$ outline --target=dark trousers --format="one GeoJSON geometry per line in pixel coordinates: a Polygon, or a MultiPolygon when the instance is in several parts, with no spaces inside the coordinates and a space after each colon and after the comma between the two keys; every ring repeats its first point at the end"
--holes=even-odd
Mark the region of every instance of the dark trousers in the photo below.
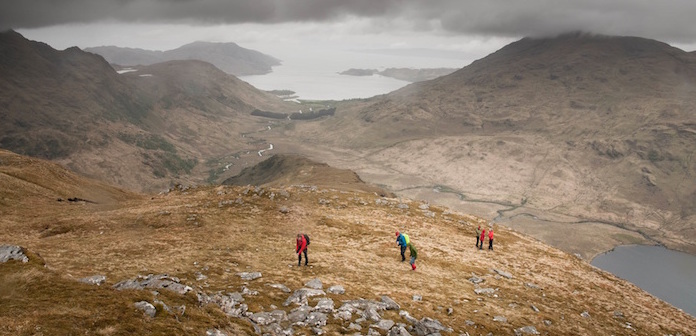
{"type": "MultiPolygon", "coordinates": [[[[308,263],[307,253],[307,249],[304,249],[303,252],[304,252],[305,260],[305,265],[309,264],[308,263]]],[[[302,256],[302,252],[301,252],[299,253],[298,254],[298,266],[302,265],[301,264],[302,256]]]]}
{"type": "Polygon", "coordinates": [[[400,246],[401,255],[402,259],[402,262],[405,261],[406,258],[405,257],[406,246],[400,246]]]}
{"type": "Polygon", "coordinates": [[[479,247],[479,242],[480,240],[478,234],[476,237],[476,247],[479,247]]]}
{"type": "Polygon", "coordinates": [[[488,249],[493,250],[493,239],[489,239],[489,245],[488,249]]]}

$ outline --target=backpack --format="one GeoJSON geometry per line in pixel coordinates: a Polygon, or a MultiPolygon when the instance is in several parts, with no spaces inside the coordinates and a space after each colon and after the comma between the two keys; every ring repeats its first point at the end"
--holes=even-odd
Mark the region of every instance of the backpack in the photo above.
{"type": "Polygon", "coordinates": [[[307,234],[303,234],[304,237],[306,241],[307,246],[310,245],[310,239],[308,235],[307,234]]]}

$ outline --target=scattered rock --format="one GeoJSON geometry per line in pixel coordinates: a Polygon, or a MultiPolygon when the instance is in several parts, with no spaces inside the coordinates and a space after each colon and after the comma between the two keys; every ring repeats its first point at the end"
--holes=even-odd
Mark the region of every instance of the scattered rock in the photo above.
{"type": "Polygon", "coordinates": [[[376,322],[380,321],[382,318],[378,311],[379,307],[380,306],[372,305],[368,305],[364,310],[363,312],[363,316],[366,320],[370,320],[376,322]]]}
{"type": "Polygon", "coordinates": [[[345,290],[343,286],[339,285],[335,285],[330,287],[329,287],[327,291],[332,294],[344,294],[345,292],[345,290]]]}
{"type": "Polygon", "coordinates": [[[29,262],[29,258],[25,255],[20,246],[8,245],[0,245],[0,263],[4,263],[10,260],[16,260],[25,263],[29,262]]]}
{"type": "Polygon", "coordinates": [[[300,305],[307,305],[307,298],[315,296],[325,295],[324,291],[316,289],[302,288],[295,291],[283,304],[284,306],[288,306],[293,303],[300,305]]]}
{"type": "Polygon", "coordinates": [[[452,329],[444,326],[438,321],[433,319],[426,317],[414,324],[414,331],[417,335],[422,336],[429,335],[441,332],[441,331],[452,332],[452,329]]]}
{"type": "Polygon", "coordinates": [[[253,322],[259,325],[264,326],[268,325],[277,321],[276,320],[269,312],[259,312],[261,313],[256,313],[251,315],[250,318],[253,322]]]}
{"type": "Polygon", "coordinates": [[[179,283],[179,279],[175,277],[171,277],[165,274],[155,275],[150,274],[150,275],[144,277],[139,275],[136,279],[125,280],[118,283],[112,287],[118,290],[131,289],[143,290],[141,289],[166,289],[177,293],[183,295],[193,290],[190,286],[183,285],[179,283]]]}
{"type": "Polygon", "coordinates": [[[538,285],[531,283],[525,283],[524,285],[529,288],[534,289],[541,289],[538,285]]]}
{"type": "Polygon", "coordinates": [[[414,324],[418,323],[418,320],[410,316],[409,312],[404,310],[401,310],[398,315],[405,319],[408,323],[413,325],[414,324]]]}
{"type": "Polygon", "coordinates": [[[342,310],[344,311],[339,311],[335,314],[332,316],[336,319],[341,319],[345,321],[350,321],[352,318],[352,314],[350,311],[342,310]]]}
{"type": "Polygon", "coordinates": [[[494,316],[493,321],[498,322],[506,323],[507,322],[507,318],[503,316],[494,316]]]}
{"type": "Polygon", "coordinates": [[[286,293],[290,293],[291,291],[288,287],[282,284],[268,284],[266,285],[274,288],[279,289],[284,292],[286,293]]]}
{"type": "Polygon", "coordinates": [[[590,314],[586,311],[583,312],[579,315],[582,316],[584,318],[590,318],[590,314]]]}
{"type": "Polygon", "coordinates": [[[495,293],[495,289],[491,288],[475,288],[474,290],[475,294],[480,295],[490,295],[495,293]]]}
{"type": "Polygon", "coordinates": [[[398,326],[394,327],[389,331],[387,335],[390,336],[411,336],[411,334],[407,331],[405,327],[401,326],[398,326]]]}
{"type": "Polygon", "coordinates": [[[197,281],[201,281],[207,279],[208,277],[203,274],[199,272],[196,272],[195,275],[197,281]]]}
{"type": "Polygon", "coordinates": [[[324,313],[331,313],[334,309],[334,303],[332,299],[328,298],[322,298],[317,304],[312,311],[316,311],[324,313]]]}
{"type": "Polygon", "coordinates": [[[535,305],[531,305],[532,310],[536,312],[539,312],[539,310],[535,305]]]}
{"type": "Polygon", "coordinates": [[[385,304],[385,308],[383,309],[390,310],[400,310],[400,305],[388,296],[385,295],[381,297],[381,301],[385,304]]]}
{"type": "Polygon", "coordinates": [[[247,313],[248,307],[246,304],[240,304],[245,300],[240,293],[230,293],[226,295],[221,293],[217,293],[209,296],[205,294],[200,294],[199,292],[198,299],[200,304],[203,305],[210,303],[216,304],[220,307],[223,312],[229,316],[236,317],[241,317],[247,313]]]}
{"type": "Polygon", "coordinates": [[[286,214],[290,212],[290,210],[286,207],[284,206],[280,208],[279,211],[280,212],[283,214],[286,214]]]}
{"type": "Polygon", "coordinates": [[[620,311],[614,311],[613,316],[616,318],[624,318],[624,314],[620,311]]]}
{"type": "Polygon", "coordinates": [[[424,210],[428,210],[429,208],[429,204],[425,203],[424,204],[420,204],[419,207],[419,209],[424,210]]]}
{"type": "Polygon", "coordinates": [[[512,277],[513,277],[511,273],[503,271],[498,269],[494,269],[494,273],[495,272],[500,275],[508,279],[512,279],[512,277]]]}
{"type": "Polygon", "coordinates": [[[375,327],[386,331],[391,329],[395,324],[395,322],[391,320],[384,319],[379,321],[371,327],[375,327]]]}
{"type": "Polygon", "coordinates": [[[206,336],[228,336],[227,334],[217,329],[210,329],[206,331],[206,336]]]}
{"type": "Polygon", "coordinates": [[[447,315],[450,316],[453,314],[453,308],[449,307],[451,308],[447,308],[447,315]]]}
{"type": "Polygon", "coordinates": [[[479,277],[472,273],[472,277],[468,279],[471,282],[475,284],[478,284],[484,282],[485,280],[479,277]]]}
{"type": "Polygon", "coordinates": [[[323,289],[323,285],[320,279],[316,278],[315,278],[306,283],[305,285],[307,288],[316,289],[320,290],[323,289]]]}
{"type": "Polygon", "coordinates": [[[409,206],[407,204],[401,203],[397,205],[397,208],[402,209],[409,209],[409,206]]]}
{"type": "Polygon", "coordinates": [[[287,320],[287,314],[284,310],[280,310],[276,309],[270,312],[271,316],[275,319],[276,322],[279,322],[287,320]]]}
{"type": "Polygon", "coordinates": [[[92,285],[99,285],[97,286],[104,284],[106,280],[106,276],[102,275],[93,275],[95,276],[86,277],[78,280],[80,282],[92,285]]]}
{"type": "Polygon", "coordinates": [[[311,311],[311,307],[305,305],[294,309],[288,314],[287,319],[292,323],[304,322],[307,318],[309,314],[311,311]]]}
{"type": "Polygon", "coordinates": [[[156,314],[156,309],[153,305],[146,301],[139,301],[134,304],[136,308],[143,311],[145,315],[154,318],[156,314]]]}
{"type": "Polygon", "coordinates": [[[422,210],[423,215],[430,218],[433,218],[437,215],[433,212],[428,210],[422,210]]]}
{"type": "Polygon", "coordinates": [[[534,326],[526,326],[516,329],[514,329],[515,335],[520,336],[518,335],[527,334],[538,335],[540,334],[534,326]]]}
{"type": "Polygon", "coordinates": [[[422,296],[420,295],[413,295],[412,299],[414,300],[412,301],[422,301],[422,296]]]}
{"type": "Polygon", "coordinates": [[[358,331],[362,329],[362,327],[358,324],[354,323],[350,323],[348,327],[349,330],[358,330],[358,331]]]}
{"type": "Polygon", "coordinates": [[[375,330],[370,328],[369,330],[368,328],[368,331],[367,336],[380,336],[380,333],[379,332],[375,330]]]}
{"type": "Polygon", "coordinates": [[[250,290],[245,286],[242,287],[242,293],[240,294],[250,296],[255,296],[259,294],[259,292],[255,290],[250,290]]]}
{"type": "Polygon", "coordinates": [[[547,326],[548,326],[552,325],[552,321],[548,320],[543,320],[543,323],[547,326]]]}
{"type": "Polygon", "coordinates": [[[242,272],[236,274],[241,277],[242,280],[251,281],[262,277],[262,274],[259,272],[242,272]]]}
{"type": "Polygon", "coordinates": [[[306,317],[308,318],[304,321],[308,326],[321,327],[326,325],[327,319],[327,315],[323,313],[319,312],[312,312],[306,317]]]}

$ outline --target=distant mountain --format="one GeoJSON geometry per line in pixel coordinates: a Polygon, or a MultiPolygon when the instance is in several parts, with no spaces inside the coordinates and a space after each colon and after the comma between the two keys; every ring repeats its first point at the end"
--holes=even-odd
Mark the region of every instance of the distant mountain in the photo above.
{"type": "Polygon", "coordinates": [[[308,134],[306,141],[362,153],[351,160],[343,160],[344,167],[361,168],[375,176],[405,176],[379,182],[412,196],[430,192],[430,197],[486,213],[503,221],[533,223],[521,229],[556,245],[579,251],[602,251],[616,244],[647,240],[696,253],[696,184],[690,182],[696,174],[696,61],[695,55],[657,41],[634,37],[616,37],[574,33],[551,38],[524,38],[452,74],[429,81],[412,84],[394,92],[346,107],[334,118],[321,122],[322,132],[299,128],[296,135],[308,134]],[[591,239],[597,227],[613,228],[633,237],[607,234],[607,240],[591,239]],[[566,234],[568,222],[577,223],[573,227],[588,246],[576,245],[566,234]],[[444,192],[431,194],[432,190],[446,190],[452,197],[447,199],[444,192]],[[601,241],[612,243],[602,248],[601,241]]]}
{"type": "Polygon", "coordinates": [[[174,60],[201,60],[212,64],[227,73],[237,76],[265,74],[271,72],[273,66],[280,65],[280,60],[257,51],[244,48],[234,43],[195,42],[172,50],[164,51],[157,51],[109,46],[86,48],[85,51],[101,55],[110,63],[124,66],[147,65],[174,60]]]}
{"type": "Polygon", "coordinates": [[[294,104],[284,102],[272,94],[261,91],[204,61],[172,61],[146,66],[133,67],[135,71],[119,74],[100,56],[73,48],[58,52],[45,44],[26,40],[18,33],[10,31],[0,34],[0,116],[3,121],[0,125],[0,147],[22,154],[55,160],[78,172],[136,190],[162,189],[177,181],[191,181],[190,174],[197,170],[199,178],[215,168],[202,165],[215,157],[243,151],[255,150],[258,140],[240,137],[240,133],[266,128],[264,121],[250,115],[254,109],[294,111],[294,104]]]}

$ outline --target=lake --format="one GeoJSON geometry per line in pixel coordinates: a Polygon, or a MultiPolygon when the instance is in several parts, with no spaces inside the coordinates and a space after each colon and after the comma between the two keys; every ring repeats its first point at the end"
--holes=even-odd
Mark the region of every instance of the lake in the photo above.
{"type": "Polygon", "coordinates": [[[599,255],[592,260],[591,264],[633,283],[647,292],[683,310],[691,315],[696,317],[696,256],[685,253],[667,249],[661,246],[628,245],[630,246],[620,246],[609,252],[599,255]]]}
{"type": "Polygon", "coordinates": [[[442,57],[427,57],[408,55],[394,55],[353,51],[329,50],[318,49],[310,52],[285,54],[279,56],[282,60],[282,65],[274,67],[270,74],[238,77],[261,90],[293,90],[300,99],[315,100],[341,100],[357,98],[367,98],[391,92],[411,83],[379,75],[367,76],[356,76],[342,75],[338,73],[352,68],[384,70],[388,68],[448,68],[459,69],[471,62],[470,60],[442,57]]]}

